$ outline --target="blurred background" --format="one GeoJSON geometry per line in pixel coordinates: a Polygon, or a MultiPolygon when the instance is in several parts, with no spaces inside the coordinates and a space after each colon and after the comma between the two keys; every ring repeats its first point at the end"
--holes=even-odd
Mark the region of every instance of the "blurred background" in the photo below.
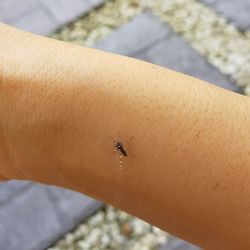
{"type": "MultiPolygon", "coordinates": [[[[96,48],[141,59],[191,75],[230,90],[250,96],[250,0],[111,0],[0,0],[0,22],[31,32],[72,43],[96,48]]],[[[54,187],[27,182],[12,181],[0,183],[0,250],[43,250],[121,249],[145,250],[149,249],[172,250],[194,250],[199,248],[158,229],[137,218],[131,216],[124,212],[78,193],[54,187]]]]}

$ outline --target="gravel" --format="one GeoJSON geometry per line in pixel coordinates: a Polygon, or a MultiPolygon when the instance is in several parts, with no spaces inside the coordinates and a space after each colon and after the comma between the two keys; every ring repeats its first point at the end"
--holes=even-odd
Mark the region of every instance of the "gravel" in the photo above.
{"type": "Polygon", "coordinates": [[[73,250],[96,249],[102,250],[103,249],[143,250],[154,249],[159,249],[160,246],[167,243],[168,238],[168,234],[160,229],[149,224],[120,210],[116,209],[111,206],[106,206],[90,217],[73,231],[68,233],[53,246],[46,250],[73,250]]]}

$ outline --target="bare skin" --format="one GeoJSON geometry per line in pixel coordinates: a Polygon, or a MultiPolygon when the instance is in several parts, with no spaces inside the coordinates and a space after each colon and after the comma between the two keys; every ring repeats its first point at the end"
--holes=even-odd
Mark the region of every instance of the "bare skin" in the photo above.
{"type": "Polygon", "coordinates": [[[167,231],[206,249],[250,249],[250,148],[250,98],[227,91],[202,81],[146,62],[52,40],[19,31],[4,25],[0,25],[0,179],[11,179],[30,180],[72,189],[102,200],[141,218],[167,231]],[[121,142],[127,156],[114,143],[121,142]]]}

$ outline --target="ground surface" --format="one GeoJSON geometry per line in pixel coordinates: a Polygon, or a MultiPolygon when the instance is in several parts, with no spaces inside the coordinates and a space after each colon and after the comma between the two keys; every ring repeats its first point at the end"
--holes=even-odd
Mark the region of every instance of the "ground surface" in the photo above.
{"type": "MultiPolygon", "coordinates": [[[[72,1],[64,0],[25,0],[21,2],[17,0],[1,0],[0,5],[0,21],[39,34],[46,35],[50,34],[70,21],[82,16],[79,20],[65,27],[54,34],[54,38],[89,46],[145,60],[192,75],[230,90],[250,94],[250,20],[249,16],[250,6],[250,0],[204,0],[200,1],[188,0],[147,0],[143,1],[131,0],[116,0],[112,1],[94,0],[76,0],[72,1]],[[102,3],[105,4],[96,10],[92,9],[102,3]]],[[[44,249],[61,236],[73,228],[81,221],[100,207],[100,203],[80,194],[66,190],[49,187],[28,182],[20,182],[13,181],[0,184],[0,249],[14,250],[44,249]]],[[[112,225],[107,224],[107,228],[116,228],[101,235],[115,234],[117,227],[129,221],[130,230],[134,233],[134,237],[128,237],[127,246],[138,247],[133,249],[149,249],[149,245],[158,248],[156,244],[164,242],[163,237],[167,239],[162,249],[170,250],[193,249],[197,248],[171,236],[166,235],[136,219],[123,214],[125,219],[118,219],[122,212],[106,208],[90,218],[106,218],[104,211],[115,214],[110,221],[102,219],[102,223],[111,223],[112,225]],[[151,235],[145,240],[144,235],[151,235]],[[137,245],[129,245],[138,241],[137,245]]],[[[86,229],[84,225],[88,225],[88,235],[93,238],[97,233],[93,225],[89,225],[89,221],[82,225],[80,230],[74,231],[58,244],[70,249],[86,239],[86,229]]],[[[122,243],[120,236],[112,244],[122,243]]],[[[87,249],[85,243],[80,243],[80,249],[87,249]]],[[[112,249],[119,249],[120,244],[112,249]]]]}

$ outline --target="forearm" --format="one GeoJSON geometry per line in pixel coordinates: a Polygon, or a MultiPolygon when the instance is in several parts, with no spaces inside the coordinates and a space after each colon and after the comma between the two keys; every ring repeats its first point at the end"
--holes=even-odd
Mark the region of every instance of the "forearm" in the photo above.
{"type": "Polygon", "coordinates": [[[140,217],[158,226],[206,248],[223,249],[249,249],[250,243],[244,235],[249,235],[250,185],[250,157],[249,153],[250,103],[248,98],[212,86],[196,79],[144,62],[80,47],[35,36],[0,26],[1,39],[0,44],[0,80],[0,116],[1,122],[0,139],[0,175],[10,178],[27,179],[70,188],[102,200],[140,217]],[[120,159],[119,152],[114,152],[114,142],[119,140],[124,144],[127,154],[120,159]]]}

